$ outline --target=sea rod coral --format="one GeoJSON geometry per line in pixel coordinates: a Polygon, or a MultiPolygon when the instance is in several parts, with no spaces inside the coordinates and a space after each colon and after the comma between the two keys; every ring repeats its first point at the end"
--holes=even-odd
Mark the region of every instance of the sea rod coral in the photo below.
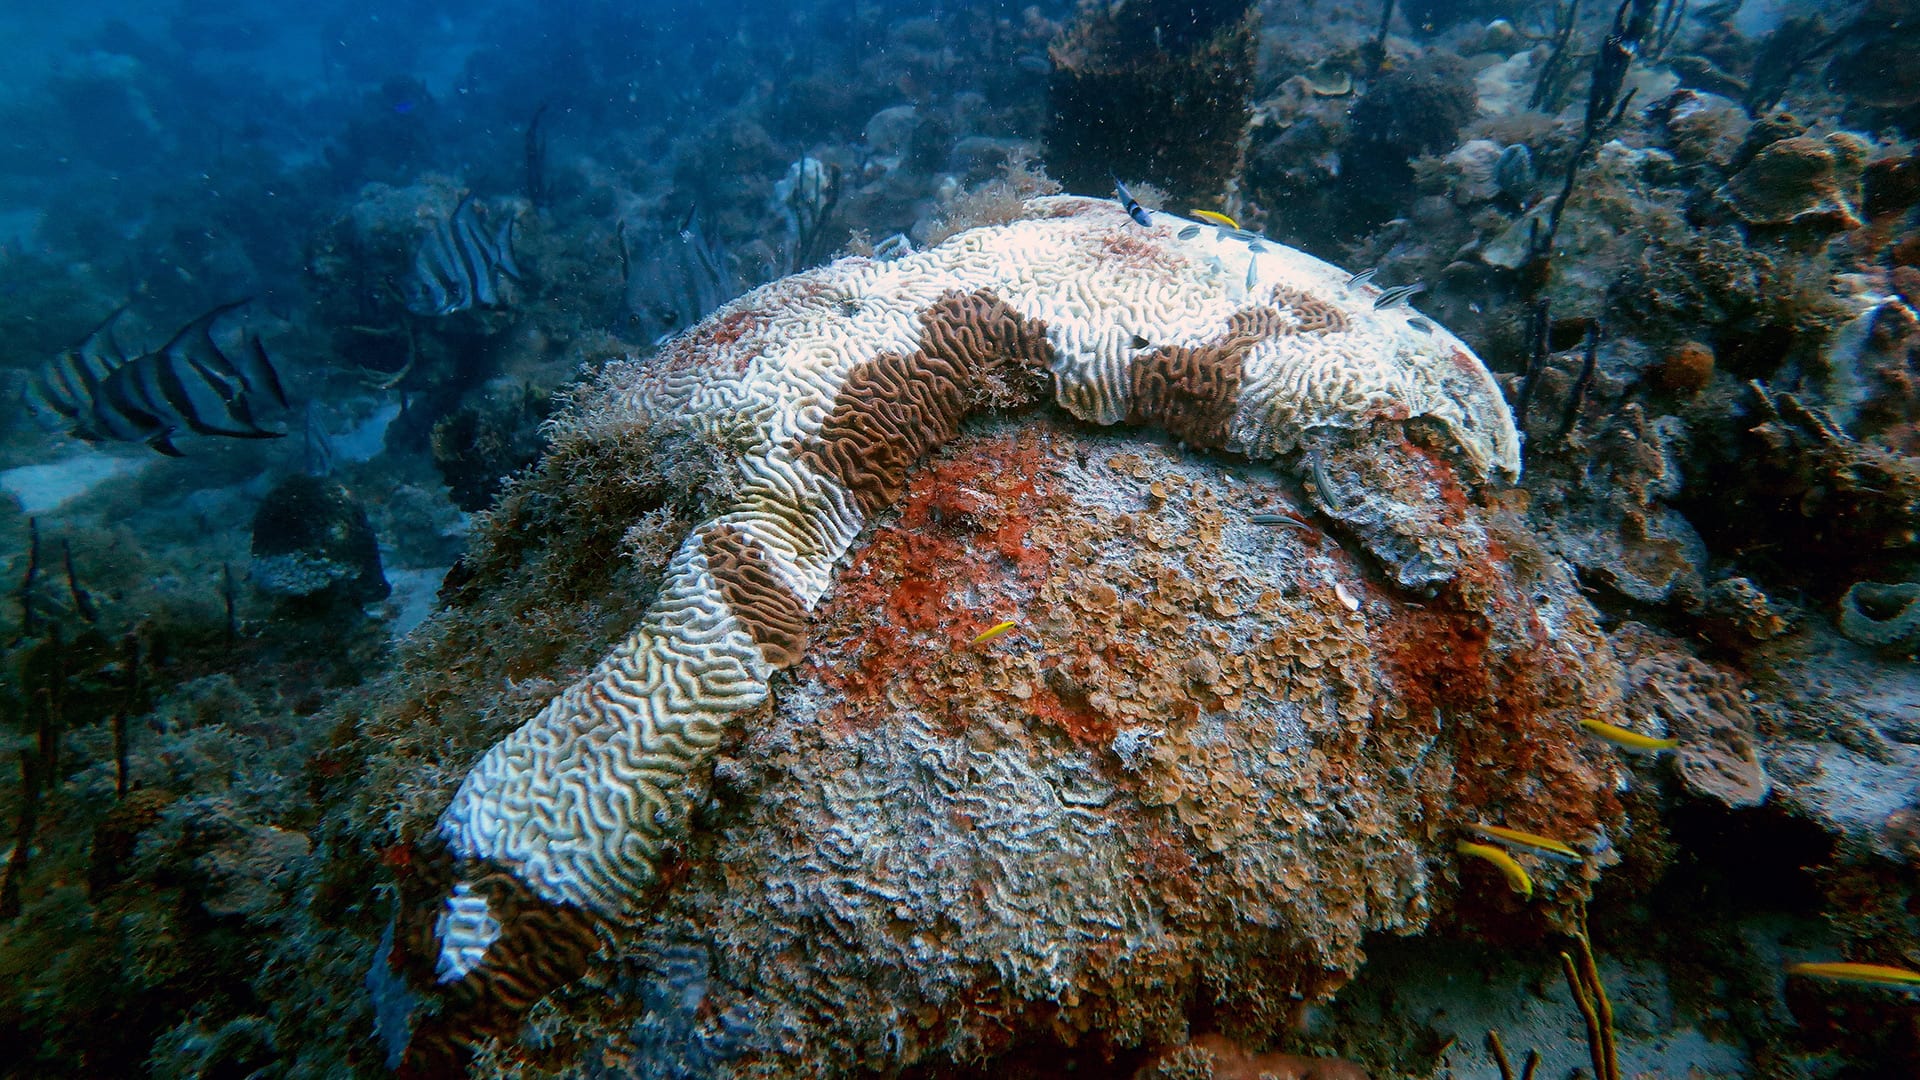
{"type": "MultiPolygon", "coordinates": [[[[1374,511],[1354,533],[1387,566],[1422,546],[1394,536],[1440,513],[1461,536],[1482,528],[1463,511],[1450,457],[1465,477],[1516,473],[1519,441],[1500,393],[1474,355],[1452,335],[1403,306],[1374,307],[1378,291],[1303,253],[1233,231],[1159,214],[1143,229],[1111,202],[1062,197],[1032,200],[1027,220],[966,232],[929,251],[883,263],[854,258],[768,285],[726,306],[652,360],[614,364],[587,390],[597,422],[673,423],[733,449],[733,494],[691,533],[668,564],[651,610],[610,656],[480,758],[439,820],[436,841],[445,851],[428,922],[440,984],[524,978],[532,994],[594,946],[580,921],[631,923],[652,904],[665,854],[684,845],[703,772],[740,714],[765,704],[775,672],[803,662],[816,609],[833,588],[836,564],[908,493],[918,462],[957,434],[976,406],[1034,404],[1051,379],[1052,399],[1079,421],[1160,428],[1190,447],[1222,449],[1254,459],[1309,459],[1319,498],[1341,522],[1374,511]],[[538,972],[503,974],[539,948],[538,972]],[[1382,507],[1398,495],[1426,506],[1382,507]]],[[[1453,670],[1396,698],[1400,717],[1473,701],[1486,676],[1453,670]]],[[[1554,759],[1549,771],[1579,774],[1586,824],[1609,778],[1576,754],[1554,759]]],[[[1181,768],[1147,762],[1157,751],[1142,743],[1140,768],[1162,775],[1147,805],[1184,805],[1181,768]]],[[[1359,628],[1358,602],[1342,585],[1327,596],[1327,618],[1359,628]]],[[[1311,669],[1367,653],[1364,637],[1306,657],[1311,669]]],[[[1245,825],[1207,824],[1210,850],[1227,850],[1245,825]]],[[[1500,615],[1499,635],[1541,634],[1540,622],[1500,615]]],[[[1278,595],[1246,597],[1246,618],[1281,602],[1278,595]]],[[[1553,616],[1572,637],[1592,630],[1574,613],[1553,616]]],[[[1220,532],[1217,509],[1194,524],[1199,539],[1220,532]]],[[[1357,960],[1357,939],[1326,962],[1342,967],[1357,960]]],[[[1472,545],[1481,565],[1495,544],[1482,531],[1472,545]]],[[[1208,680],[1207,657],[1193,656],[1187,677],[1208,680]]],[[[1456,667],[1487,633],[1467,630],[1456,667]]],[[[1469,605],[1509,586],[1476,584],[1469,605]]],[[[1357,690],[1361,716],[1375,697],[1357,690]]]]}

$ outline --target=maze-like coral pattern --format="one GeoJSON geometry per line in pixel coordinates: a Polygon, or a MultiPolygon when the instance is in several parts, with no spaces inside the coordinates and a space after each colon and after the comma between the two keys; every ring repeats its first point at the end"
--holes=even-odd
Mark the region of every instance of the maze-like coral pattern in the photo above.
{"type": "MultiPolygon", "coordinates": [[[[656,942],[708,941],[716,956],[712,1008],[750,1010],[780,1056],[759,1065],[776,1076],[869,1075],[983,1060],[1038,1041],[1149,1047],[1182,1039],[1196,999],[1215,1023],[1272,1024],[1358,967],[1368,934],[1416,933],[1435,914],[1490,904],[1501,926],[1530,927],[1534,918],[1499,881],[1466,880],[1452,848],[1469,821],[1505,823],[1579,841],[1617,831],[1618,754],[1583,734],[1575,720],[1619,714],[1618,668],[1573,583],[1524,538],[1485,528],[1463,534],[1474,566],[1431,597],[1383,585],[1364,557],[1319,528],[1254,524],[1252,514],[1299,512],[1277,470],[1177,452],[1165,438],[1087,431],[1055,418],[1006,418],[975,424],[916,473],[891,515],[872,526],[813,615],[808,656],[781,679],[777,700],[720,753],[715,809],[629,958],[650,968],[656,942]],[[1020,630],[975,649],[970,636],[1002,614],[1019,616],[1020,630]]],[[[1536,910],[1570,904],[1586,887],[1582,868],[1539,865],[1536,910]]]]}
{"type": "MultiPolygon", "coordinates": [[[[1473,472],[1518,472],[1518,439],[1501,396],[1483,367],[1453,335],[1400,308],[1374,311],[1372,288],[1348,286],[1345,272],[1299,252],[1211,228],[1179,240],[1185,221],[1166,216],[1144,230],[1106,201],[1053,197],[1032,202],[1032,219],[963,233],[934,249],[885,264],[854,259],[771,284],[722,309],[649,365],[618,365],[589,392],[591,411],[608,423],[672,423],[737,448],[735,498],[682,544],[643,623],[597,667],[476,763],[440,820],[439,835],[472,877],[506,870],[544,901],[618,919],[638,910],[667,847],[685,834],[694,770],[708,760],[732,716],[765,702],[772,671],[797,660],[805,642],[804,616],[830,587],[833,569],[870,517],[897,499],[918,460],[955,434],[964,415],[981,403],[1018,404],[1050,377],[1056,402],[1085,421],[1150,423],[1195,442],[1267,458],[1296,448],[1309,430],[1320,440],[1418,416],[1432,419],[1473,472]]],[[[462,894],[462,925],[485,925],[470,891],[462,894]]],[[[473,940],[456,946],[462,971],[474,964],[473,940]]]]}

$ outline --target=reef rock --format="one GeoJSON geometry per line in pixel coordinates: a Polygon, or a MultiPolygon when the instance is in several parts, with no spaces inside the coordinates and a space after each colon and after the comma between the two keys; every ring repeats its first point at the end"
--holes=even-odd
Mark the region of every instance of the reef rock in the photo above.
{"type": "Polygon", "coordinates": [[[1680,644],[1637,624],[1630,624],[1615,636],[1615,647],[1629,656],[1626,707],[1636,721],[1653,720],[1657,728],[1680,742],[1675,754],[1681,779],[1688,791],[1731,807],[1757,806],[1766,799],[1770,786],[1756,750],[1756,724],[1740,681],[1735,675],[1689,655],[1680,644]]]}
{"type": "MultiPolygon", "coordinates": [[[[1163,214],[1142,228],[1109,201],[1044,197],[1020,220],[885,263],[852,258],[748,293],[650,360],[610,364],[556,422],[557,448],[480,529],[473,566],[449,577],[453,608],[421,633],[445,666],[417,669],[414,696],[368,727],[370,775],[407,798],[398,919],[389,963],[441,1000],[406,1052],[423,1069],[515,1031],[532,1002],[591,970],[596,986],[682,973],[687,1016],[669,1017],[647,995],[548,997],[546,1031],[566,1018],[592,1058],[633,1062],[673,1030],[731,1075],[833,1075],[984,1058],[1035,1039],[1110,1047],[1179,1043],[1203,986],[1219,1015],[1271,1023],[1351,975],[1369,932],[1414,933],[1445,907],[1517,903],[1500,887],[1456,882],[1455,822],[1497,821],[1576,838],[1618,826],[1618,756],[1580,733],[1578,720],[1618,716],[1621,674],[1578,588],[1509,513],[1483,505],[1476,484],[1518,467],[1513,424],[1486,370],[1450,334],[1298,251],[1163,214]],[[649,586],[637,629],[569,613],[563,591],[598,587],[554,565],[559,553],[607,542],[607,499],[657,491],[652,530],[685,537],[649,586]],[[555,626],[593,627],[610,652],[581,676],[555,661],[555,626]],[[436,823],[418,809],[456,768],[471,767],[436,823]],[[716,481],[665,480],[688,454],[710,454],[716,481]],[[552,699],[516,730],[518,701],[552,699]],[[1049,395],[1069,415],[1027,409],[1049,395]]],[[[1569,903],[1588,887],[1580,872],[1541,868],[1541,894],[1569,903]]]]}
{"type": "Polygon", "coordinates": [[[1202,1035],[1185,1044],[1165,1051],[1135,1073],[1135,1080],[1297,1080],[1368,1080],[1366,1072],[1354,1063],[1340,1059],[1307,1057],[1281,1053],[1253,1053],[1218,1035],[1202,1035]]]}
{"type": "Polygon", "coordinates": [[[1502,190],[1495,174],[1502,157],[1503,148],[1499,143],[1485,139],[1474,139],[1464,143],[1446,155],[1443,161],[1452,180],[1452,198],[1459,205],[1466,206],[1496,198],[1502,190]]]}
{"type": "Polygon", "coordinates": [[[1888,664],[1867,647],[1855,644],[1813,619],[1800,632],[1765,643],[1746,656],[1759,697],[1770,702],[1763,750],[1776,804],[1812,822],[1844,843],[1844,850],[1861,854],[1872,852],[1901,864],[1909,857],[1914,817],[1920,806],[1920,664],[1888,664]]]}
{"type": "Polygon", "coordinates": [[[1809,136],[1793,136],[1766,145],[1716,193],[1717,198],[1750,226],[1806,226],[1830,230],[1856,229],[1863,223],[1858,210],[1861,200],[1861,177],[1869,146],[1857,136],[1840,131],[1819,139],[1809,136]]]}
{"type": "Polygon", "coordinates": [[[1900,652],[1920,651],[1920,583],[1885,584],[1870,582],[1859,582],[1850,587],[1840,600],[1838,624],[1843,635],[1859,643],[1900,652]]]}
{"type": "Polygon", "coordinates": [[[306,601],[335,598],[351,603],[366,603],[385,598],[391,590],[384,576],[377,540],[364,506],[341,485],[329,479],[298,475],[283,479],[264,499],[253,522],[251,576],[255,586],[276,597],[306,601]]]}

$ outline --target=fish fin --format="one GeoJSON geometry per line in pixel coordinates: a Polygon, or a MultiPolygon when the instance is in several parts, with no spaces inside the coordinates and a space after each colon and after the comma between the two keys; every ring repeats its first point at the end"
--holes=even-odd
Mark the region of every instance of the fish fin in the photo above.
{"type": "Polygon", "coordinates": [[[171,442],[172,430],[163,430],[149,437],[146,441],[150,448],[164,455],[172,457],[182,457],[186,456],[171,442]]]}
{"type": "Polygon", "coordinates": [[[249,335],[247,346],[258,369],[258,372],[275,401],[283,408],[289,407],[289,400],[276,368],[257,335],[249,335]]]}
{"type": "Polygon", "coordinates": [[[245,298],[212,308],[184,326],[158,350],[156,354],[167,354],[179,346],[187,345],[195,336],[204,337],[210,344],[212,341],[212,328],[223,316],[250,303],[252,297],[245,298]]]}
{"type": "Polygon", "coordinates": [[[517,281],[521,280],[521,274],[513,256],[513,241],[518,214],[509,215],[496,234],[495,241],[497,252],[497,269],[511,279],[517,281]]]}
{"type": "Polygon", "coordinates": [[[79,348],[83,353],[95,349],[102,341],[111,351],[111,358],[116,365],[126,361],[126,353],[113,334],[113,325],[130,307],[130,303],[123,303],[116,307],[91,330],[82,341],[79,348]]]}

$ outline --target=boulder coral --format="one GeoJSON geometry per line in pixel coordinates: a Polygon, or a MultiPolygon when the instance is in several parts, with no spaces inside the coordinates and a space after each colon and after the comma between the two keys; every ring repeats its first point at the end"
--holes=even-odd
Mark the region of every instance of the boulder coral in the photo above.
{"type": "MultiPolygon", "coordinates": [[[[1257,237],[1160,214],[1143,228],[1105,200],[1035,198],[1024,221],[965,232],[934,249],[886,263],[852,258],[748,293],[649,360],[613,363],[573,396],[559,428],[615,443],[680,439],[717,449],[721,476],[661,573],[641,623],[598,664],[478,757],[430,834],[388,856],[403,878],[392,963],[450,1002],[414,1037],[421,1055],[510,1033],[531,1002],[586,971],[599,948],[617,971],[699,970],[683,997],[702,1045],[771,1076],[983,1059],[1036,1036],[1110,1047],[1178,1043],[1195,993],[1213,995],[1222,1018],[1265,1029],[1356,970],[1367,932],[1417,932],[1467,884],[1472,907],[1508,912],[1518,902],[1453,860],[1459,824],[1487,820],[1582,840],[1619,829],[1621,765],[1576,725],[1618,713],[1621,674],[1587,604],[1556,562],[1479,485],[1518,470],[1518,439],[1499,391],[1473,353],[1444,329],[1321,261],[1257,237]],[[1004,618],[1017,630],[977,647],[972,637],[1004,618]]],[[[652,1036],[604,995],[590,996],[598,1058],[632,1055],[652,1036]]],[[[514,493],[580,497],[593,456],[559,453],[514,493]]],[[[1548,905],[1583,896],[1591,870],[1540,868],[1548,905]]]]}

